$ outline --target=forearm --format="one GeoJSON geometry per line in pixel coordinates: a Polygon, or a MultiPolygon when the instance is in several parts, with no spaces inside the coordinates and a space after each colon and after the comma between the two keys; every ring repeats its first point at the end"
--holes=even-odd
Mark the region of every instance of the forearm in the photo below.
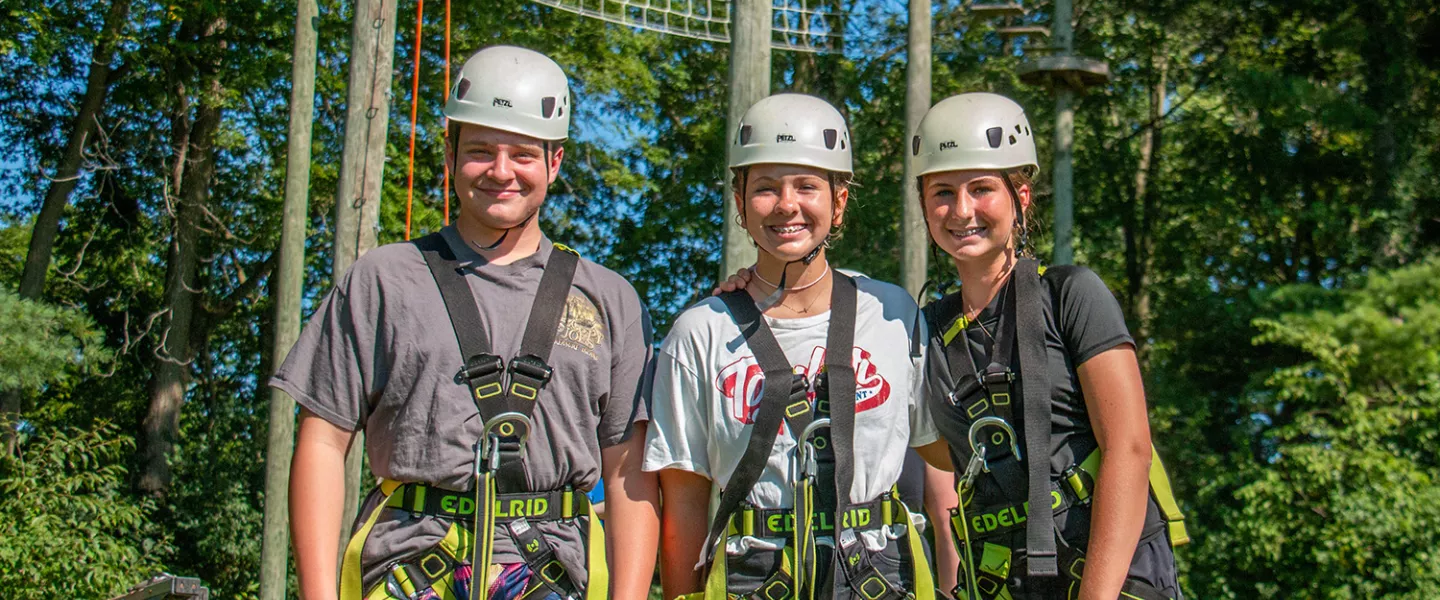
{"type": "Polygon", "coordinates": [[[1148,477],[1151,455],[1147,442],[1103,453],[1096,481],[1089,541],[1079,598],[1086,600],[1112,600],[1118,597],[1144,526],[1148,493],[1148,477]]]}
{"type": "Polygon", "coordinates": [[[671,469],[661,472],[660,479],[663,499],[661,525],[661,576],[664,600],[674,600],[677,596],[703,591],[702,572],[696,569],[708,530],[708,507],[711,481],[695,474],[671,469]]]}
{"type": "Polygon", "coordinates": [[[289,500],[290,517],[300,595],[305,600],[332,600],[338,597],[337,574],[344,488],[344,463],[346,438],[337,448],[334,439],[326,440],[323,430],[328,424],[315,417],[302,415],[300,431],[292,464],[289,500]]]}
{"type": "Polygon", "coordinates": [[[924,500],[926,510],[930,519],[934,540],[934,568],[937,575],[940,595],[948,597],[957,584],[959,561],[958,552],[952,540],[949,510],[957,505],[958,499],[954,483],[955,475],[927,464],[924,500]]]}
{"type": "Polygon", "coordinates": [[[654,573],[659,529],[659,489],[656,474],[641,471],[645,430],[643,423],[636,425],[630,439],[615,447],[604,450],[602,457],[607,464],[605,479],[607,520],[606,540],[610,571],[610,597],[616,600],[643,600],[648,597],[654,573]]]}

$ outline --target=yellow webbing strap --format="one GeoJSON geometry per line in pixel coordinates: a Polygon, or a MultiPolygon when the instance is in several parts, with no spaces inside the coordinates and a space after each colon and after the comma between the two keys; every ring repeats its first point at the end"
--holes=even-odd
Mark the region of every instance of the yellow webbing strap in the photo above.
{"type": "Polygon", "coordinates": [[[815,585],[816,554],[813,528],[815,502],[814,497],[814,487],[810,478],[806,477],[800,483],[792,512],[793,518],[792,548],[795,565],[791,573],[800,573],[801,577],[793,577],[793,594],[797,597],[814,598],[816,594],[815,585]]]}
{"type": "MultiPolygon", "coordinates": [[[[984,546],[979,570],[992,576],[1003,582],[1008,580],[1011,564],[1011,548],[986,542],[984,546]]],[[[1012,596],[1007,587],[1002,584],[998,590],[981,590],[987,594],[992,594],[996,600],[1012,600],[1012,596]]]]}
{"type": "Polygon", "coordinates": [[[907,529],[907,540],[910,554],[913,564],[913,579],[916,588],[912,592],[916,600],[929,600],[937,598],[931,566],[926,558],[922,537],[916,528],[912,517],[907,507],[902,502],[892,502],[887,499],[886,503],[898,509],[898,516],[903,519],[907,529]]]}
{"type": "Polygon", "coordinates": [[[948,330],[942,335],[942,340],[947,347],[954,338],[960,334],[968,325],[970,321],[967,317],[962,314],[954,322],[948,330]]]}
{"type": "Polygon", "coordinates": [[[719,547],[715,550],[713,560],[708,572],[703,597],[707,600],[726,600],[727,596],[726,549],[726,540],[728,536],[722,536],[716,543],[719,547]]]}
{"type": "Polygon", "coordinates": [[[585,593],[586,600],[606,600],[609,596],[608,580],[607,543],[603,526],[595,513],[593,505],[588,508],[587,566],[588,578],[585,593]]]}
{"type": "Polygon", "coordinates": [[[487,600],[489,592],[489,567],[493,561],[493,542],[495,535],[494,507],[498,496],[494,474],[488,471],[480,471],[475,479],[476,507],[472,538],[475,550],[472,556],[471,592],[468,597],[472,600],[487,600]]]}
{"type": "Polygon", "coordinates": [[[1150,486],[1167,526],[1172,547],[1187,544],[1190,540],[1184,521],[1184,517],[1174,496],[1167,473],[1160,457],[1152,444],[1152,459],[1149,475],[1150,486]]]}
{"type": "MultiPolygon", "coordinates": [[[[370,513],[363,524],[352,535],[347,544],[341,567],[340,600],[360,600],[363,596],[362,584],[361,555],[365,541],[386,505],[382,499],[370,513]]],[[[386,500],[401,486],[401,482],[390,480],[381,480],[380,489],[386,500]]]]}
{"type": "MultiPolygon", "coordinates": [[[[1170,541],[1172,547],[1183,545],[1190,541],[1182,512],[1178,505],[1166,471],[1157,450],[1152,446],[1152,459],[1148,479],[1150,490],[1157,503],[1168,530],[1170,541]]],[[[1096,480],[1100,464],[1101,453],[1098,448],[1090,454],[1077,468],[1090,476],[1092,482],[1096,480]]]]}
{"type": "Polygon", "coordinates": [[[958,485],[956,490],[959,501],[952,516],[952,537],[955,541],[964,555],[961,565],[965,577],[960,583],[964,589],[960,592],[964,595],[964,600],[975,600],[978,587],[974,573],[974,563],[973,551],[968,534],[967,519],[965,515],[965,507],[966,503],[964,482],[958,485]]]}

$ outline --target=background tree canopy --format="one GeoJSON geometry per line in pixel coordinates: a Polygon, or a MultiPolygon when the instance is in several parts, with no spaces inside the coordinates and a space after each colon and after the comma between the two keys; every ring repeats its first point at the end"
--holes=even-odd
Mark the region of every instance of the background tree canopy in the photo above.
{"type": "MultiPolygon", "coordinates": [[[[1113,80],[1079,99],[1076,123],[1076,255],[1117,293],[1141,347],[1156,438],[1190,520],[1194,543],[1178,551],[1191,597],[1421,598],[1440,588],[1440,412],[1440,148],[1440,15],[1428,2],[1090,0],[1077,4],[1076,49],[1109,62],[1113,80]]],[[[275,267],[283,186],[295,3],[258,0],[0,0],[0,143],[10,149],[0,166],[0,374],[6,453],[0,460],[0,586],[6,598],[109,597],[159,569],[203,578],[219,598],[255,597],[260,550],[275,267]],[[45,231],[42,199],[68,185],[44,285],[33,294],[21,278],[33,232],[45,231]],[[149,418],[168,368],[183,396],[172,428],[149,418]]],[[[727,59],[726,46],[632,30],[526,2],[453,1],[454,63],[485,44],[514,43],[550,54],[571,74],[577,109],[563,173],[541,215],[548,234],[629,277],[651,307],[662,335],[675,314],[713,285],[720,257],[727,59]]],[[[851,0],[843,54],[774,53],[773,90],[811,92],[843,108],[854,132],[858,188],[832,261],[881,279],[898,280],[904,132],[905,5],[851,0]]],[[[349,59],[350,3],[321,1],[305,286],[307,311],[328,288],[349,59]]],[[[1025,104],[1041,145],[1040,215],[1045,223],[1052,102],[1048,90],[1021,85],[1016,73],[1028,53],[948,0],[936,3],[934,99],[965,91],[1003,92],[1025,104]]],[[[442,216],[442,12],[427,9],[422,50],[414,223],[417,235],[440,227],[442,216]]],[[[380,232],[382,244],[403,239],[414,3],[401,1],[380,232]]],[[[952,277],[946,264],[931,263],[934,280],[952,277]]],[[[1038,255],[1052,246],[1041,228],[1038,255]]]]}

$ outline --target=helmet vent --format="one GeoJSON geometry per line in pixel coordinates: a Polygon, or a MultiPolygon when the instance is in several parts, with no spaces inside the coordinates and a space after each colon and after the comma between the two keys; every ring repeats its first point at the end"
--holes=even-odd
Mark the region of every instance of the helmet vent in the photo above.
{"type": "Polygon", "coordinates": [[[747,145],[750,139],[752,131],[752,127],[749,125],[743,125],[739,133],[738,140],[740,145],[747,145]]]}
{"type": "Polygon", "coordinates": [[[458,100],[463,100],[466,96],[470,88],[471,84],[470,80],[466,78],[461,78],[457,85],[456,98],[458,100]]]}
{"type": "Polygon", "coordinates": [[[918,155],[920,148],[921,144],[921,140],[920,136],[916,135],[912,137],[912,155],[918,155]]]}
{"type": "Polygon", "coordinates": [[[1010,135],[1008,139],[1011,146],[1017,143],[1017,139],[1014,135],[1010,135]]]}
{"type": "Polygon", "coordinates": [[[987,129],[986,134],[987,140],[991,148],[998,148],[1001,146],[1003,131],[1002,127],[994,127],[987,129]]]}
{"type": "Polygon", "coordinates": [[[836,144],[838,140],[838,132],[834,129],[824,129],[823,134],[826,148],[831,150],[835,149],[836,144]]]}
{"type": "Polygon", "coordinates": [[[1021,125],[1017,123],[1015,126],[1015,131],[1018,135],[1022,133],[1022,129],[1021,125]]]}
{"type": "Polygon", "coordinates": [[[551,118],[555,115],[556,102],[556,98],[552,96],[542,98],[541,102],[542,104],[542,116],[547,119],[551,118]]]}

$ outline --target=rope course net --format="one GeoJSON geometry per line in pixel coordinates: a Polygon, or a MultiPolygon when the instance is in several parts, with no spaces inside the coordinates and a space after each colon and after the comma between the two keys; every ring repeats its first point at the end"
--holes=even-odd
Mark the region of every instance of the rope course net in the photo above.
{"type": "MultiPolygon", "coordinates": [[[[724,0],[531,0],[538,3],[585,16],[619,24],[662,33],[722,43],[730,42],[731,2],[724,0]]],[[[844,16],[836,3],[822,5],[819,0],[772,0],[773,9],[771,46],[776,49],[820,53],[841,52],[844,16]]]]}

